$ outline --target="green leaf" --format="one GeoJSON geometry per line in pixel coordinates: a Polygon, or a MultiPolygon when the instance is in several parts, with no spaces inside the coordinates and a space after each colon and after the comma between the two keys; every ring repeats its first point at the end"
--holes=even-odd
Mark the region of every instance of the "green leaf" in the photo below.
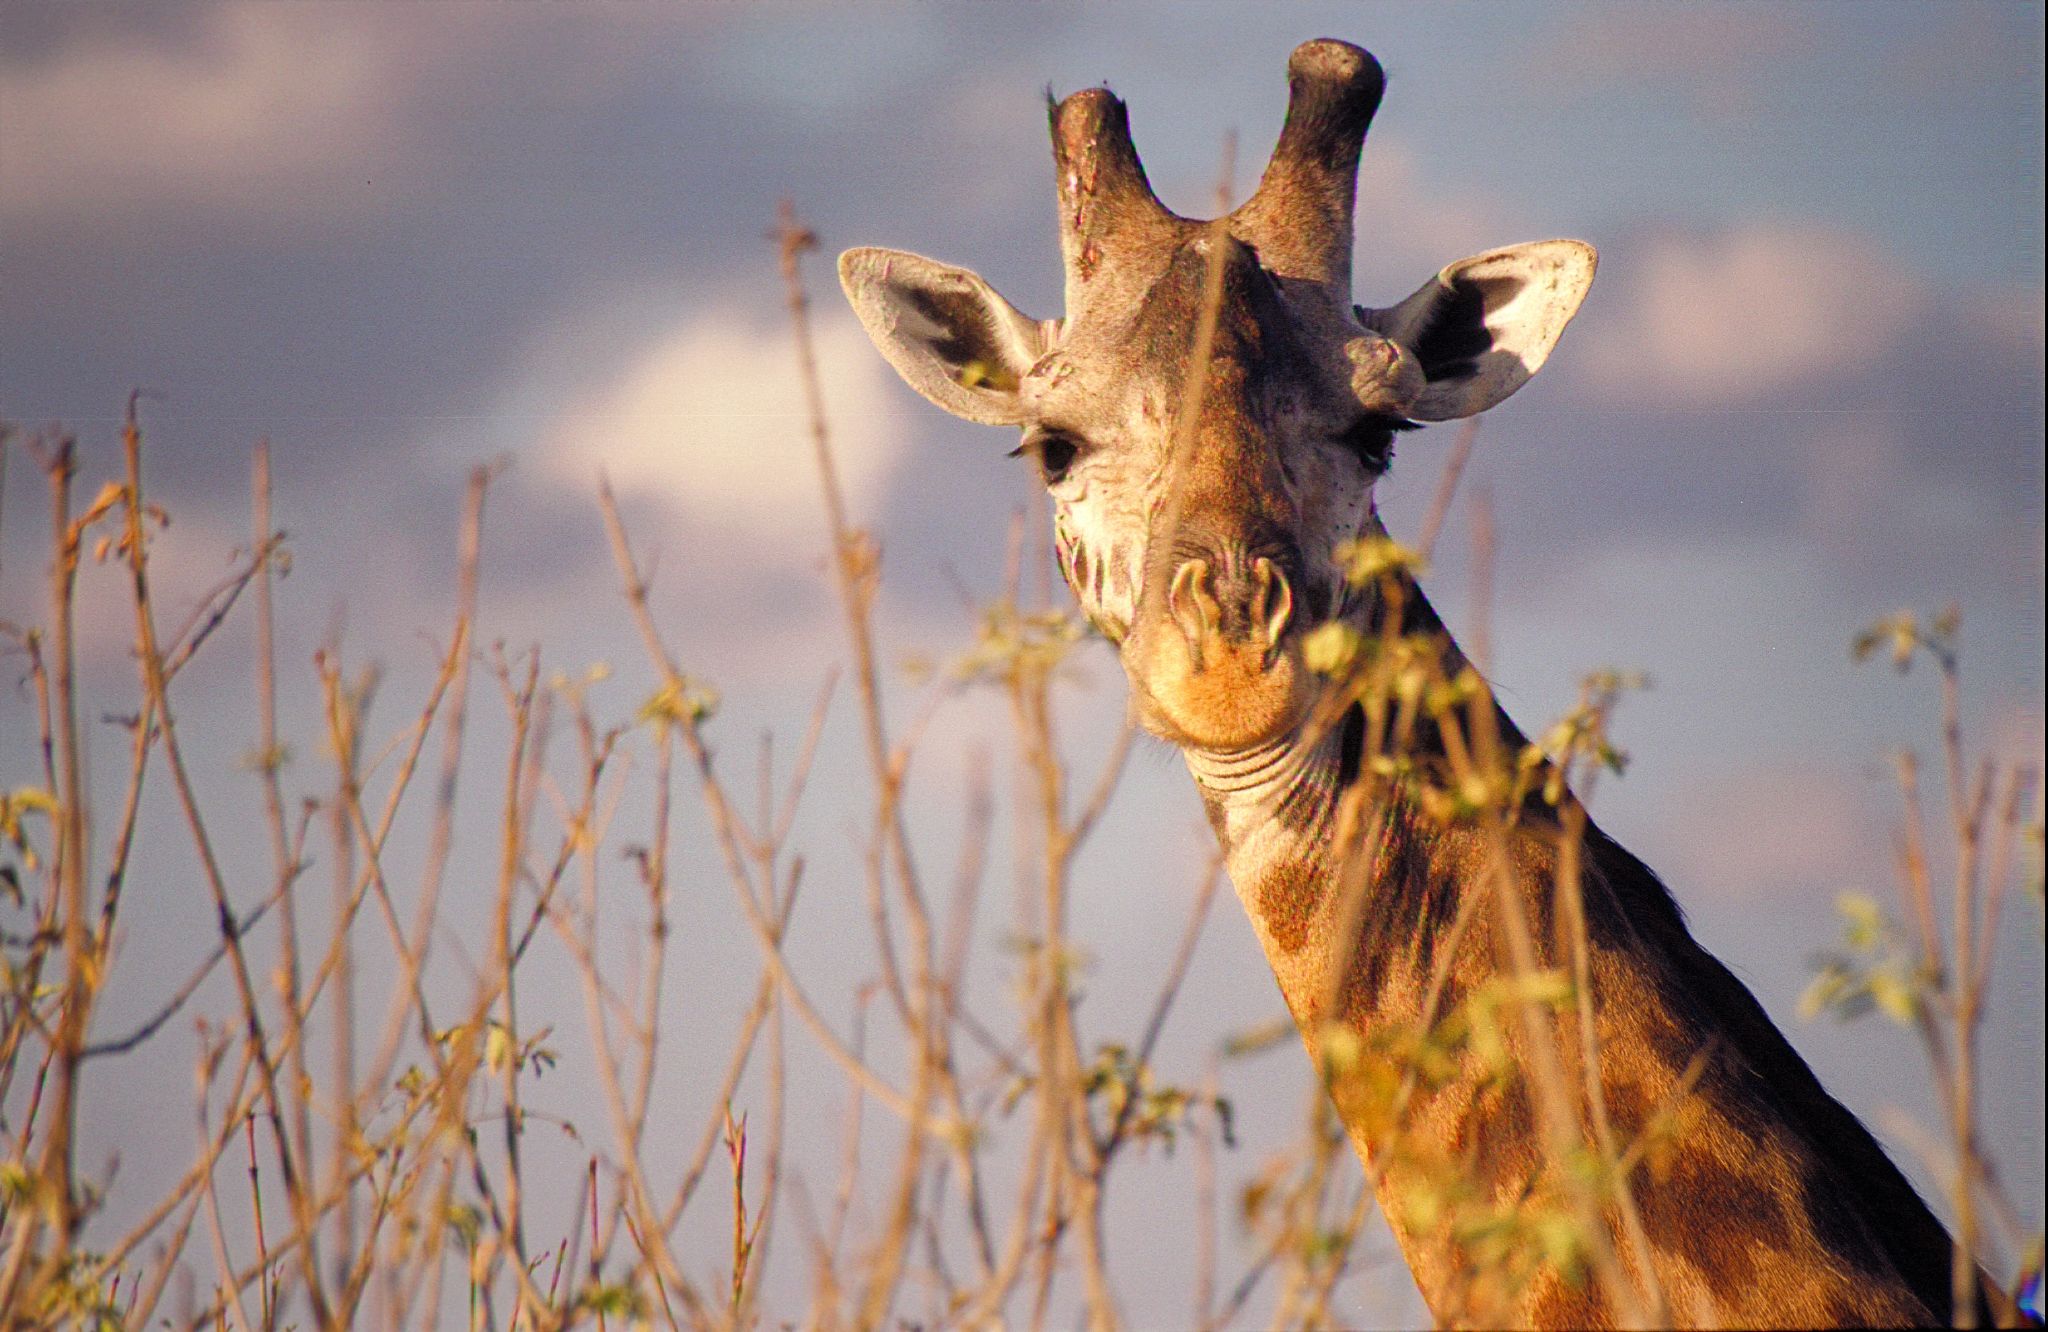
{"type": "Polygon", "coordinates": [[[1328,677],[1336,677],[1348,674],[1364,643],[1358,632],[1349,625],[1337,620],[1318,625],[1302,638],[1302,660],[1310,671],[1328,677]]]}
{"type": "Polygon", "coordinates": [[[485,1059],[487,1067],[495,1072],[502,1071],[511,1061],[514,1048],[510,1033],[495,1021],[487,1026],[485,1045],[485,1059]]]}
{"type": "Polygon", "coordinates": [[[465,1246],[473,1249],[480,1237],[484,1219],[481,1210],[472,1204],[462,1203],[452,1203],[447,1207],[446,1222],[462,1240],[465,1246]]]}
{"type": "Polygon", "coordinates": [[[1845,986],[1845,978],[1838,969],[1830,966],[1824,968],[1809,982],[1798,1000],[1798,1012],[1803,1021],[1812,1021],[1835,1006],[1839,1002],[1845,986]]]}
{"type": "Polygon", "coordinates": [[[1335,1023],[1327,1023],[1320,1034],[1320,1050],[1325,1080],[1334,1082],[1356,1069],[1364,1056],[1364,1044],[1358,1033],[1348,1027],[1335,1023]]]}
{"type": "Polygon", "coordinates": [[[708,720],[716,713],[720,701],[717,689],[691,681],[688,677],[679,677],[662,686],[639,710],[638,719],[643,722],[696,724],[708,720]]]}
{"type": "Polygon", "coordinates": [[[10,1163],[0,1163],[0,1200],[12,1207],[25,1201],[32,1196],[34,1178],[24,1167],[10,1163]]]}
{"type": "Polygon", "coordinates": [[[1872,1000],[1880,1011],[1902,1025],[1910,1025],[1917,1020],[1920,1009],[1920,1001],[1916,986],[1887,967],[1872,972],[1867,979],[1867,987],[1872,1000]]]}
{"type": "Polygon", "coordinates": [[[1417,578],[1426,572],[1427,563],[1419,553],[1402,545],[1384,534],[1377,534],[1339,544],[1335,552],[1336,561],[1343,569],[1348,582],[1356,587],[1378,578],[1405,573],[1417,578]]]}

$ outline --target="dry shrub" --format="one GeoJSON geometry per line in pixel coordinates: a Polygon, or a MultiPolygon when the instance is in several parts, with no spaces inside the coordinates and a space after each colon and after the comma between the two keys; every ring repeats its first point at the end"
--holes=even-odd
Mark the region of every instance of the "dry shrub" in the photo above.
{"type": "MultiPolygon", "coordinates": [[[[1060,740],[1061,675],[1087,630],[1043,590],[1027,600],[1024,526],[1012,528],[1007,582],[956,659],[933,670],[933,696],[989,688],[1006,700],[1018,754],[1015,856],[1026,884],[1012,1013],[977,1014],[963,982],[996,813],[985,765],[965,793],[964,847],[942,890],[905,817],[905,781],[924,727],[887,716],[875,628],[879,549],[840,500],[797,270],[811,237],[785,213],[779,240],[825,505],[867,783],[860,891],[872,926],[870,980],[850,1022],[815,1003],[783,951],[806,866],[791,837],[835,688],[826,680],[785,775],[743,792],[711,744],[718,693],[685,672],[650,608],[647,577],[609,491],[600,510],[649,681],[633,716],[600,716],[584,679],[542,678],[539,654],[480,645],[475,617],[489,471],[473,474],[461,520],[456,597],[430,686],[395,731],[371,725],[374,673],[349,674],[335,649],[315,659],[318,716],[279,720],[272,596],[288,547],[271,523],[268,451],[255,455],[251,544],[188,620],[167,630],[152,594],[150,540],[167,518],[145,498],[142,429],[131,401],[120,474],[79,508],[74,443],[52,432],[27,441],[48,482],[53,544],[42,623],[8,627],[37,716],[35,753],[8,762],[37,775],[0,792],[0,1304],[7,1326],[424,1326],[961,1326],[1121,1319],[1103,1205],[1119,1168],[1140,1148],[1186,1142],[1198,1198],[1190,1324],[1236,1325],[1263,1299],[1276,1325],[1340,1324],[1376,1173],[1394,1162],[1417,1184],[1398,1203],[1416,1225],[1450,1227],[1467,1255],[1462,1316],[1480,1322],[1546,1268],[1601,1287],[1613,1308],[1646,1323],[1667,1318],[1660,1292],[1632,1281],[1644,1239],[1630,1198],[1686,1124],[1684,1087],[1633,1142],[1617,1140],[1602,1107],[1575,856],[1559,868],[1560,937],[1544,949],[1496,874],[1514,964],[1497,982],[1444,1007],[1439,975],[1412,1026],[1319,1038],[1322,1080],[1295,1141],[1269,1153],[1237,1199],[1249,1256],[1226,1284],[1214,1224],[1218,1149],[1233,1127],[1215,1065],[1168,1076],[1154,1057],[1220,876],[1210,863],[1154,1001],[1118,1040],[1085,1045],[1075,1024],[1085,952],[1068,928],[1076,859],[1115,796],[1133,736],[1127,726],[1097,772],[1075,773],[1060,740]],[[676,800],[700,801],[724,880],[758,947],[758,977],[736,1028],[687,1035],[724,1051],[709,1116],[686,1134],[656,1105],[676,895],[713,887],[678,881],[670,835],[676,800]],[[94,1062],[134,1059],[200,995],[233,997],[198,1020],[195,1155],[169,1192],[143,1200],[80,1168],[76,1139],[94,1062]],[[177,714],[179,675],[231,616],[253,617],[259,803],[230,816],[260,826],[270,862],[254,879],[224,869],[207,816],[177,714]],[[135,1029],[109,1035],[94,1018],[114,971],[160,924],[123,911],[124,888],[156,870],[134,859],[146,802],[174,810],[199,869],[217,936],[204,962],[135,1029]],[[1547,1154],[1532,1189],[1506,1203],[1472,1184],[1471,1163],[1411,1123],[1419,1097],[1477,1066],[1495,1090],[1525,1079],[1547,1154]],[[136,682],[128,700],[86,699],[78,676],[76,578],[85,560],[114,562],[130,576],[136,682]],[[564,1151],[526,1101],[575,1028],[579,1001],[603,1131],[578,1131],[573,1207],[553,1187],[536,1206],[535,1157],[564,1151]],[[788,1138],[833,1127],[788,1099],[791,1020],[843,1076],[850,1114],[830,1191],[794,1185],[788,1138]],[[487,920],[465,920],[469,972],[430,979],[451,876],[490,884],[487,920]],[[121,800],[95,809],[85,776],[86,718],[112,714],[126,747],[121,800]],[[454,863],[455,790],[480,780],[497,788],[496,848],[454,863]],[[511,737],[497,772],[469,773],[463,738],[472,708],[494,706],[511,737]],[[581,981],[574,1000],[517,982],[537,947],[559,948],[581,981]],[[1358,1106],[1383,1146],[1362,1178],[1324,1088],[1358,1106]],[[600,904],[630,892],[646,915],[637,958],[599,931],[600,904]],[[719,1252],[678,1252],[679,1221],[692,1210],[730,1219],[719,1252]],[[298,792],[287,791],[288,732],[320,750],[298,792]],[[767,1281],[778,1222],[803,1248],[767,1281]],[[413,810],[428,832],[400,855],[392,829],[413,810]],[[876,1153],[869,1114],[887,1116],[892,1151],[876,1153]],[[633,801],[649,822],[629,831],[614,816],[633,801]],[[902,1058],[877,1059],[879,1022],[902,1058]]],[[[2039,886],[2039,812],[2031,774],[1971,765],[1959,731],[1954,623],[1892,620],[1864,645],[1940,665],[1955,868],[1946,936],[1912,764],[1905,763],[1907,931],[1861,900],[1813,992],[1814,1008],[1883,1010],[1917,1031],[1935,1063],[1960,1242],[2027,1242],[1976,1135],[1977,1040],[2001,904],[2016,880],[2039,886]]],[[[1628,678],[1603,672],[1538,748],[1504,746],[1479,672],[1441,638],[1400,633],[1397,613],[1376,642],[1330,625],[1309,644],[1315,666],[1341,683],[1326,725],[1356,701],[1367,714],[1366,773],[1342,812],[1355,866],[1368,864],[1387,796],[1492,838],[1501,867],[1519,809],[1622,764],[1606,725],[1628,678]],[[1445,738],[1448,766],[1416,765],[1412,737],[1423,723],[1445,738]]],[[[1346,552],[1350,576],[1394,595],[1434,542],[1473,436],[1465,431],[1417,549],[1376,542],[1346,552]]],[[[1230,1035],[1226,1058],[1285,1038],[1285,1025],[1230,1035]]]]}

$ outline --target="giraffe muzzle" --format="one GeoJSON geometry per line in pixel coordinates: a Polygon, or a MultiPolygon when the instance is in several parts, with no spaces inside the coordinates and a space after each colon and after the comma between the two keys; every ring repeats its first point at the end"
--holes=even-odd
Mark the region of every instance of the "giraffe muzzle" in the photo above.
{"type": "Polygon", "coordinates": [[[1143,703],[1142,716],[1148,727],[1168,739],[1217,751],[1228,751],[1264,743],[1300,722],[1311,700],[1308,677],[1288,632],[1295,619],[1295,593],[1280,564],[1263,556],[1247,560],[1221,556],[1185,560],[1175,569],[1167,585],[1164,605],[1141,608],[1137,629],[1125,643],[1126,666],[1143,703]]]}

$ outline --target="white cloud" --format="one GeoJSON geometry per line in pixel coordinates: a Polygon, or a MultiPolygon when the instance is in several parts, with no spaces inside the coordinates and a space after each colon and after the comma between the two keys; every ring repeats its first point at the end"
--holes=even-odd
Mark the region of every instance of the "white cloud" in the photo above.
{"type": "MultiPolygon", "coordinates": [[[[794,540],[806,558],[820,543],[824,519],[808,417],[791,336],[785,327],[763,326],[734,307],[714,307],[661,329],[626,357],[620,369],[580,394],[553,422],[542,445],[542,466],[572,484],[590,487],[601,469],[618,492],[658,498],[681,512],[694,527],[764,550],[794,540]]],[[[814,324],[818,365],[840,483],[857,522],[879,502],[887,479],[902,451],[906,424],[897,417],[890,372],[852,318],[828,313],[814,324]]]]}
{"type": "Polygon", "coordinates": [[[1707,236],[1665,236],[1652,241],[1623,280],[1618,309],[1611,305],[1593,325],[1583,358],[1595,383],[1614,399],[1690,405],[1740,405],[1812,376],[1865,367],[1896,344],[1929,303],[1925,283],[1873,246],[1856,236],[1814,228],[1759,226],[1707,236]]]}

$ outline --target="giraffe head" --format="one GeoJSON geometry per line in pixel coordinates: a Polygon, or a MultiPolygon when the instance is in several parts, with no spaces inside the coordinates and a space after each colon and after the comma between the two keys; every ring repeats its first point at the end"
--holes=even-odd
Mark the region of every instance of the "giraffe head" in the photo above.
{"type": "Polygon", "coordinates": [[[1373,485],[1387,468],[1394,432],[1487,410],[1538,370],[1584,296],[1595,266],[1591,247],[1571,240],[1498,249],[1448,266],[1401,303],[1380,310],[1351,304],[1352,214],[1360,150],[1385,82],[1374,57],[1350,44],[1320,39],[1293,52],[1286,126],[1255,194],[1227,218],[1205,223],[1174,216],[1152,194],[1130,136],[1124,104],[1102,88],[1074,93],[1050,112],[1065,279],[1065,318],[1040,321],[1018,311],[974,273],[904,252],[865,248],[844,253],[838,269],[850,302],[879,349],[911,386],[943,409],[978,423],[1015,426],[1053,501],[1059,564],[1086,614],[1117,645],[1147,727],[1182,746],[1223,752],[1268,744],[1302,723],[1317,692],[1299,652],[1304,630],[1355,609],[1332,552],[1374,526],[1373,485]],[[1208,299],[1218,299],[1207,356],[1194,346],[1208,299]]]}

